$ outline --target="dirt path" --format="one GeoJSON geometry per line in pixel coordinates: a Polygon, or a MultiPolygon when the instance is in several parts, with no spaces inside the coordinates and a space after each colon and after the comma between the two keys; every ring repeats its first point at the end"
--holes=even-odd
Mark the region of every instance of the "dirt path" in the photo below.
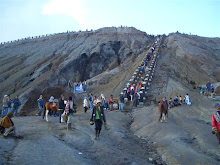
{"type": "Polygon", "coordinates": [[[151,164],[156,162],[156,160],[162,162],[157,153],[146,140],[138,138],[131,133],[129,129],[132,120],[129,114],[120,112],[118,111],[106,112],[106,114],[109,130],[102,130],[100,140],[94,140],[94,126],[89,126],[89,120],[91,112],[90,110],[88,113],[78,112],[74,117],[73,129],[70,131],[66,131],[66,125],[58,123],[58,117],[50,117],[48,123],[44,121],[39,117],[17,117],[13,119],[18,128],[19,133],[23,135],[24,139],[17,140],[11,137],[7,139],[1,139],[0,146],[0,154],[3,159],[1,159],[0,164],[70,164],[116,164],[151,164]]]}

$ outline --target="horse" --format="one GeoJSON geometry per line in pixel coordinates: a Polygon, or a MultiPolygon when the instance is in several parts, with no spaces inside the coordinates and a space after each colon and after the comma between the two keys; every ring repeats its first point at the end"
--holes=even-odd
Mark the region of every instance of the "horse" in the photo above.
{"type": "Polygon", "coordinates": [[[162,100],[158,102],[158,108],[160,112],[160,113],[159,121],[157,122],[161,121],[162,122],[166,122],[166,118],[167,108],[167,104],[162,100]]]}
{"type": "Polygon", "coordinates": [[[48,115],[49,111],[52,111],[57,112],[58,110],[57,104],[54,102],[47,102],[44,107],[43,111],[43,115],[42,118],[44,119],[46,113],[46,120],[48,123],[48,115]]]}

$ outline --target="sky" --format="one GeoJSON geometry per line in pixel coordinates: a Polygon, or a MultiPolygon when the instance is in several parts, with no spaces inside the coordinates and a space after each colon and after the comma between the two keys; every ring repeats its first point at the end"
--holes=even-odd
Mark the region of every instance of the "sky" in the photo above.
{"type": "Polygon", "coordinates": [[[131,26],[136,28],[149,34],[167,34],[178,31],[182,33],[190,34],[207,37],[220,37],[220,0],[0,0],[0,42],[11,41],[27,37],[58,33],[69,31],[89,30],[93,29],[94,30],[104,27],[108,27],[131,26]]]}

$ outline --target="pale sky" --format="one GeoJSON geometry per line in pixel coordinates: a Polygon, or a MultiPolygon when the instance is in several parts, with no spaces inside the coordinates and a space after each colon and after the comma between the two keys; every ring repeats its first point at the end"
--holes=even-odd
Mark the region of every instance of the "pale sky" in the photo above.
{"type": "Polygon", "coordinates": [[[184,33],[208,37],[220,37],[220,0],[0,0],[0,42],[2,42],[40,35],[50,34],[69,31],[89,30],[91,29],[95,30],[104,27],[108,27],[131,26],[136,28],[149,34],[167,34],[178,31],[184,33]]]}

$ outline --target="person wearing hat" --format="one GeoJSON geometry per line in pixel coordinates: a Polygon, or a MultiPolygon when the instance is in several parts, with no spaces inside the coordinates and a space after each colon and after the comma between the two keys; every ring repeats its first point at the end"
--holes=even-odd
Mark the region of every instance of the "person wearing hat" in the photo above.
{"type": "Polygon", "coordinates": [[[123,110],[124,106],[124,96],[122,91],[119,96],[119,110],[123,110]]]}
{"type": "Polygon", "coordinates": [[[18,137],[16,133],[16,129],[12,120],[11,119],[13,115],[14,114],[10,111],[11,112],[8,112],[6,116],[1,120],[0,125],[1,129],[1,133],[2,133],[4,138],[6,138],[10,132],[14,131],[15,136],[18,137]]]}
{"type": "Polygon", "coordinates": [[[212,115],[212,123],[211,121],[212,125],[212,133],[215,134],[218,140],[219,144],[219,149],[220,147],[220,104],[218,103],[215,104],[215,109],[212,115]]]}
{"type": "Polygon", "coordinates": [[[104,120],[104,125],[106,125],[106,120],[103,107],[101,105],[101,100],[97,99],[97,101],[96,105],[93,109],[92,115],[90,120],[90,124],[94,122],[95,122],[95,127],[96,133],[95,131],[96,139],[99,139],[99,137],[102,127],[102,125],[104,120]]]}

